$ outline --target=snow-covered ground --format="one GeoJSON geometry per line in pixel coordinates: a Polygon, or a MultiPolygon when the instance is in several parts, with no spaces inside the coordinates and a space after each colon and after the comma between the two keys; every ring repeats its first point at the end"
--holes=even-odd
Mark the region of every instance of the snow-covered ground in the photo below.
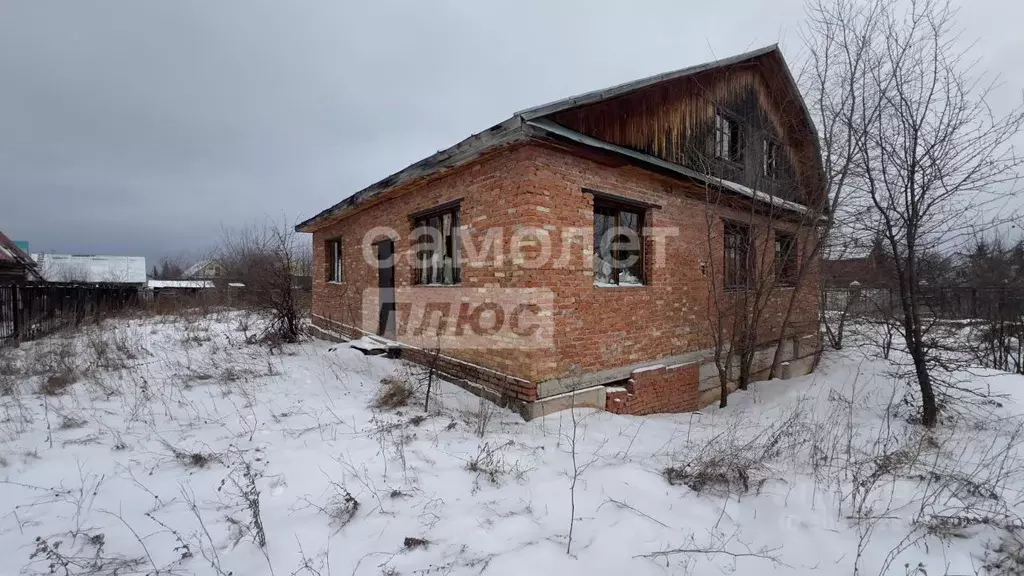
{"type": "Polygon", "coordinates": [[[683,415],[629,417],[588,410],[567,411],[528,423],[447,383],[436,384],[426,413],[422,387],[406,407],[373,409],[383,378],[419,382],[418,369],[398,361],[366,356],[347,346],[315,341],[274,350],[245,342],[253,324],[237,312],[198,317],[121,320],[71,336],[55,336],[0,355],[0,560],[0,575],[33,574],[433,575],[466,574],[975,574],[1000,561],[1005,575],[1021,570],[1009,564],[1016,536],[1008,530],[1024,513],[1024,456],[1020,436],[1024,404],[1024,377],[978,371],[969,382],[1001,397],[977,403],[930,433],[908,422],[915,415],[888,363],[870,358],[863,347],[826,354],[818,373],[794,380],[763,382],[730,396],[730,407],[683,415]]]}

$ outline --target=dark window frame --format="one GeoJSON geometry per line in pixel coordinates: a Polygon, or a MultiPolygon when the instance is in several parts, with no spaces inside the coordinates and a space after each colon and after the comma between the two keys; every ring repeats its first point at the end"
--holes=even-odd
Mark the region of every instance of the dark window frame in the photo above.
{"type": "Polygon", "coordinates": [[[325,241],[325,259],[327,263],[325,281],[328,283],[339,284],[344,282],[343,247],[343,239],[339,236],[325,241]]]}
{"type": "Polygon", "coordinates": [[[726,291],[748,291],[755,276],[756,266],[753,242],[753,228],[749,224],[725,220],[723,224],[723,286],[726,291]]]}
{"type": "Polygon", "coordinates": [[[419,234],[413,238],[414,248],[414,260],[412,264],[413,284],[421,286],[453,286],[461,284],[461,244],[459,236],[460,222],[460,201],[453,201],[410,215],[413,234],[419,234]],[[437,231],[433,233],[420,233],[424,229],[437,231]],[[435,249],[438,244],[442,250],[439,256],[435,249]],[[445,217],[449,229],[445,232],[445,217]],[[436,237],[440,242],[435,242],[436,237]]]}
{"type": "Polygon", "coordinates": [[[713,154],[718,159],[738,164],[742,162],[744,149],[742,124],[736,116],[722,109],[717,109],[714,118],[713,137],[713,154]]]}
{"type": "Polygon", "coordinates": [[[773,180],[778,178],[779,170],[779,157],[780,147],[779,142],[769,137],[763,139],[762,152],[762,176],[773,180]]]}
{"type": "Polygon", "coordinates": [[[791,287],[795,286],[799,262],[799,243],[796,234],[788,232],[776,231],[775,236],[775,273],[776,285],[780,287],[791,287]]]}
{"type": "Polygon", "coordinates": [[[607,252],[612,260],[612,275],[609,282],[600,282],[600,284],[635,287],[648,285],[646,270],[646,240],[644,232],[648,209],[641,202],[617,201],[608,197],[595,195],[593,212],[594,216],[593,244],[594,252],[594,279],[595,286],[599,285],[597,266],[602,247],[604,233],[599,237],[597,221],[599,215],[613,219],[606,230],[625,227],[631,229],[629,225],[623,226],[623,213],[636,216],[635,230],[638,242],[638,260],[628,267],[617,263],[623,262],[623,249],[617,237],[610,238],[607,252]],[[623,271],[631,271],[640,283],[623,283],[620,277],[623,271]]]}

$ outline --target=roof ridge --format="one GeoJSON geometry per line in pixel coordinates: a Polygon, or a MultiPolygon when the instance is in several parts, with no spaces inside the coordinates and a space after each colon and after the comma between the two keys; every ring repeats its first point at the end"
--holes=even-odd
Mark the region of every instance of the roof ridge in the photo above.
{"type": "MultiPolygon", "coordinates": [[[[311,232],[310,227],[335,215],[346,208],[354,206],[370,199],[384,191],[409,180],[427,176],[443,168],[450,168],[477,156],[487,149],[516,141],[522,134],[524,125],[530,121],[564,110],[581,106],[616,97],[663,82],[678,79],[704,71],[733,65],[774,53],[781,59],[788,81],[796,86],[777,42],[747,52],[636,80],[566,98],[517,112],[506,120],[486,130],[471,136],[446,149],[418,161],[344,198],[340,201],[295,226],[297,232],[311,232]]],[[[800,96],[799,101],[807,114],[806,106],[800,96]]]]}
{"type": "Polygon", "coordinates": [[[763,56],[779,50],[778,42],[750,51],[720,59],[697,64],[671,71],[665,72],[572,96],[537,106],[518,111],[512,116],[521,116],[526,120],[530,120],[540,116],[544,116],[567,109],[618,96],[656,84],[684,77],[708,70],[732,65],[747,60],[763,56]]]}

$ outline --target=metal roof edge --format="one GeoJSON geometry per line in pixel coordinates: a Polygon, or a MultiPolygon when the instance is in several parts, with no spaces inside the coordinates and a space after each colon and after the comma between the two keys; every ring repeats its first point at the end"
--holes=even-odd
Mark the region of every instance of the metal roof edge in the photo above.
{"type": "Polygon", "coordinates": [[[644,78],[554,101],[549,103],[519,111],[516,115],[521,116],[526,120],[530,120],[568,109],[593,103],[619,96],[663,82],[681,78],[709,70],[732,65],[766,55],[774,51],[779,51],[778,43],[733,56],[651,76],[644,78]]]}
{"type": "Polygon", "coordinates": [[[351,195],[323,211],[295,226],[296,232],[311,232],[310,227],[337,214],[347,208],[361,204],[394,187],[415,178],[429,175],[439,170],[456,166],[480,154],[493,147],[511,142],[522,132],[523,120],[518,116],[514,116],[484,131],[474,134],[448,148],[425,158],[351,195]]]}
{"type": "Polygon", "coordinates": [[[660,158],[585,135],[548,120],[540,119],[528,121],[527,125],[576,142],[583,145],[601,149],[629,157],[643,162],[713,186],[717,186],[766,204],[800,214],[807,214],[812,210],[805,205],[780,198],[771,194],[750,188],[741,184],[702,173],[684,166],[664,160],[660,158]]]}

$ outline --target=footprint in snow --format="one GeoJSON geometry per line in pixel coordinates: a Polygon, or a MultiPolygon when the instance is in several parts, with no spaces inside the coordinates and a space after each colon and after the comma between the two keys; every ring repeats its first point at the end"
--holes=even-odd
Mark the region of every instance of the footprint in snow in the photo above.
{"type": "Polygon", "coordinates": [[[282,495],[286,490],[287,484],[283,476],[279,476],[274,478],[271,482],[270,486],[271,490],[271,495],[276,497],[282,495]]]}

